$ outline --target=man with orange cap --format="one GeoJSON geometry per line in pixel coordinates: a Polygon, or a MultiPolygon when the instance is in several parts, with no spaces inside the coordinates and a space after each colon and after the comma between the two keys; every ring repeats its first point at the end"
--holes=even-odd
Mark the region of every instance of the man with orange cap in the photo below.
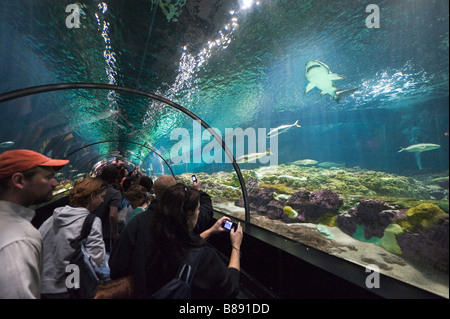
{"type": "Polygon", "coordinates": [[[58,183],[54,177],[55,171],[60,169],[67,164],[69,160],[61,160],[51,159],[39,153],[29,150],[18,149],[4,152],[0,156],[0,284],[0,298],[40,298],[39,286],[41,281],[42,261],[42,239],[40,233],[31,223],[35,213],[29,206],[51,201],[53,192],[58,183]]]}

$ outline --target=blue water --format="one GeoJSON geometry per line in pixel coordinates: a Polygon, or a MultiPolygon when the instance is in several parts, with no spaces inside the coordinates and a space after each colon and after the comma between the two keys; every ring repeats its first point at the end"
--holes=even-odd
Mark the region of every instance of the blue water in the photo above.
{"type": "MultiPolygon", "coordinates": [[[[400,148],[419,143],[440,144],[442,149],[421,153],[423,172],[436,173],[448,168],[448,63],[448,3],[444,1],[379,1],[380,28],[366,28],[367,9],[371,1],[348,1],[330,4],[326,1],[265,1],[172,1],[176,10],[170,15],[153,1],[126,5],[120,1],[82,4],[81,29],[68,29],[65,25],[66,14],[63,5],[56,6],[49,1],[2,2],[0,13],[1,92],[37,85],[62,82],[95,82],[117,84],[160,94],[186,107],[223,134],[226,128],[263,128],[267,130],[299,120],[302,127],[279,136],[279,164],[307,158],[402,174],[413,174],[418,169],[414,154],[396,154],[400,148]],[[321,96],[317,88],[306,94],[305,62],[313,58],[327,64],[332,71],[347,78],[334,83],[340,89],[359,87],[358,91],[336,103],[329,95],[321,96]]],[[[34,148],[61,156],[69,154],[84,145],[103,140],[117,140],[123,137],[146,142],[168,159],[174,142],[167,139],[167,133],[178,127],[192,128],[191,120],[179,112],[138,97],[90,90],[50,93],[10,103],[4,112],[1,141],[15,140],[15,146],[34,148]],[[24,129],[36,131],[32,139],[18,132],[24,129]],[[62,141],[70,133],[74,133],[74,139],[62,141]]],[[[130,160],[136,164],[157,164],[148,150],[135,145],[119,143],[89,149],[94,153],[110,153],[119,147],[122,157],[135,153],[130,160]]],[[[229,170],[231,165],[203,165],[183,166],[183,170],[229,170]]]]}

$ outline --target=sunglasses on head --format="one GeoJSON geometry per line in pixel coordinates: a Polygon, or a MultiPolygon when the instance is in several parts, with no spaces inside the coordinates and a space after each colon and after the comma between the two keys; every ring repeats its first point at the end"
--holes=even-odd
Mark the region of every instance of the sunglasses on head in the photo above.
{"type": "Polygon", "coordinates": [[[181,207],[182,212],[184,207],[184,206],[189,197],[190,197],[191,193],[191,187],[187,186],[184,186],[185,193],[185,197],[183,201],[181,207]]]}

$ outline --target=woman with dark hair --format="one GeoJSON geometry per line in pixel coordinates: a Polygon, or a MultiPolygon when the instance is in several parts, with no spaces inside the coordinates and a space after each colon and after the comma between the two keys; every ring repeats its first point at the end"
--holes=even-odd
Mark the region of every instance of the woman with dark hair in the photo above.
{"type": "Polygon", "coordinates": [[[110,252],[114,240],[118,238],[119,234],[119,228],[118,213],[121,206],[121,201],[122,197],[119,180],[120,176],[118,171],[115,165],[111,165],[104,167],[98,177],[107,182],[108,186],[104,198],[104,202],[96,209],[92,212],[101,219],[102,225],[103,241],[104,239],[107,253],[110,252]]]}
{"type": "Polygon", "coordinates": [[[237,229],[230,230],[231,250],[230,262],[227,267],[214,249],[204,244],[206,238],[213,234],[227,231],[222,227],[222,223],[229,218],[224,217],[219,220],[209,229],[198,236],[194,236],[192,232],[197,222],[200,203],[200,193],[195,188],[187,187],[182,184],[176,184],[165,191],[159,203],[159,207],[153,212],[149,230],[150,240],[148,251],[146,269],[146,295],[150,296],[156,291],[176,276],[178,269],[187,261],[189,256],[195,255],[199,260],[198,266],[193,278],[192,285],[191,297],[208,299],[215,298],[235,298],[239,291],[240,261],[240,248],[243,236],[242,228],[239,222],[237,229]]]}
{"type": "MultiPolygon", "coordinates": [[[[75,184],[69,195],[69,205],[55,209],[52,216],[41,225],[39,229],[43,239],[44,252],[43,261],[43,270],[41,290],[41,298],[69,298],[65,282],[67,276],[66,269],[70,259],[75,250],[70,244],[72,240],[79,236],[85,219],[88,215],[102,203],[108,186],[106,182],[101,179],[89,177],[75,184]]],[[[102,233],[102,227],[100,218],[96,217],[92,225],[91,231],[86,239],[85,245],[86,250],[94,262],[99,266],[104,262],[106,253],[102,233]]]]}

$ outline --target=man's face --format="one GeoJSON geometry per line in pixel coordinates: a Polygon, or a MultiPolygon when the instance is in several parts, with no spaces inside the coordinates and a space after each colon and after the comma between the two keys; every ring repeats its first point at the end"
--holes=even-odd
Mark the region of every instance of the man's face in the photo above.
{"type": "Polygon", "coordinates": [[[24,181],[24,191],[26,195],[28,203],[28,206],[35,205],[47,202],[52,199],[52,194],[56,186],[59,184],[54,177],[55,172],[53,168],[49,167],[38,167],[37,173],[29,179],[24,181]]]}

